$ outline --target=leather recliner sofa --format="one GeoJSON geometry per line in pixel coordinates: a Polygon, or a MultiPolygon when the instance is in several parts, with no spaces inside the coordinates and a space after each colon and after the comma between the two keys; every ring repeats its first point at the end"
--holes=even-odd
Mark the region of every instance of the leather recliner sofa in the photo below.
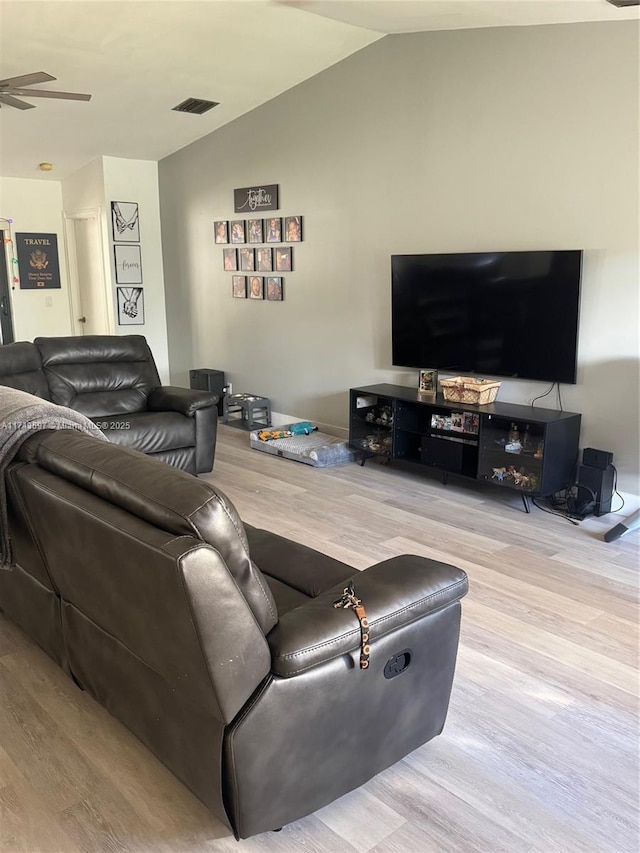
{"type": "Polygon", "coordinates": [[[212,471],[217,431],[217,395],[206,392],[161,385],[157,369],[146,339],[139,335],[115,336],[87,336],[76,337],[38,337],[33,343],[21,342],[0,346],[0,384],[19,389],[80,412],[95,421],[111,442],[134,448],[194,474],[212,471]]]}
{"type": "Polygon", "coordinates": [[[141,454],[77,432],[40,432],[27,439],[7,474],[10,526],[16,563],[12,571],[0,571],[0,608],[27,631],[75,680],[147,745],[240,839],[275,829],[311,813],[358,786],[441,732],[448,708],[458,644],[462,596],[468,591],[466,574],[453,566],[411,555],[389,559],[360,572],[328,556],[266,530],[244,525],[230,501],[210,484],[141,454]],[[370,640],[369,668],[360,669],[361,632],[354,610],[333,607],[351,578],[368,614],[370,640]]]}

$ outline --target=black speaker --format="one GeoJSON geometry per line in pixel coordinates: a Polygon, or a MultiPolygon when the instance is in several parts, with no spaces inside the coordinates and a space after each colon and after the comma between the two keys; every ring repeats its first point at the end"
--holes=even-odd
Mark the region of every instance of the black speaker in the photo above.
{"type": "Polygon", "coordinates": [[[223,415],[223,400],[225,392],[225,375],[224,371],[203,368],[190,370],[189,374],[190,378],[190,385],[191,389],[208,391],[217,395],[219,399],[217,406],[219,416],[223,415]]]}
{"type": "Polygon", "coordinates": [[[595,516],[600,516],[610,512],[612,503],[615,469],[610,465],[603,469],[584,465],[580,465],[578,471],[578,484],[592,490],[596,496],[595,516]]]}
{"type": "Polygon", "coordinates": [[[583,453],[583,465],[604,470],[613,463],[613,453],[592,448],[584,448],[583,453]]]}

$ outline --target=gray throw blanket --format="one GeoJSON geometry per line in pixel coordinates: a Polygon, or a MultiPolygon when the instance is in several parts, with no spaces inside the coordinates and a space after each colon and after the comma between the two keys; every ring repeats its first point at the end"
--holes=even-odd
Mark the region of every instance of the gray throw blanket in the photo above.
{"type": "Polygon", "coordinates": [[[7,495],[5,477],[8,466],[19,451],[22,444],[30,435],[41,430],[60,429],[75,429],[105,440],[103,433],[85,416],[69,408],[57,405],[25,392],[5,386],[0,386],[0,569],[10,569],[13,563],[13,557],[8,529],[7,495]]]}

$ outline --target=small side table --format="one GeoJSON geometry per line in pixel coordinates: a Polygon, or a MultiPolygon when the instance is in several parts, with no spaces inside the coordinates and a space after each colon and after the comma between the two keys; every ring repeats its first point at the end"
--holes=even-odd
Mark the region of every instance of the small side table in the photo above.
{"type": "Polygon", "coordinates": [[[230,421],[230,414],[240,414],[239,418],[235,417],[231,420],[240,421],[238,425],[247,430],[251,430],[257,427],[271,426],[271,407],[269,398],[243,393],[224,396],[223,421],[227,425],[230,421]]]}

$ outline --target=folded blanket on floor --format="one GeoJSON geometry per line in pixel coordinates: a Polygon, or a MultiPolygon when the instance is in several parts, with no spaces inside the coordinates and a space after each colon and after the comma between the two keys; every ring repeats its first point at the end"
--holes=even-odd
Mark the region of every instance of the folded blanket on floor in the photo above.
{"type": "Polygon", "coordinates": [[[95,424],[82,414],[66,407],[56,405],[31,394],[5,386],[0,386],[0,569],[9,569],[13,563],[13,558],[8,528],[7,498],[5,477],[8,466],[15,457],[24,441],[35,432],[53,429],[75,429],[92,435],[99,439],[106,440],[104,435],[95,424]]]}

